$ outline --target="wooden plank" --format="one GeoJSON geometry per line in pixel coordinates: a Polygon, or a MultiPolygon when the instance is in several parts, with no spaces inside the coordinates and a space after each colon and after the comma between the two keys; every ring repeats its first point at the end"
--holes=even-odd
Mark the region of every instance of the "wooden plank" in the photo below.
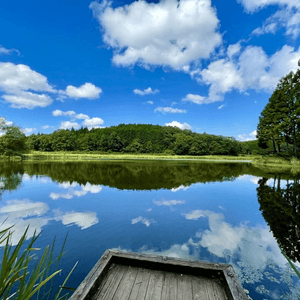
{"type": "Polygon", "coordinates": [[[106,252],[87,276],[69,300],[85,300],[89,299],[114,300],[193,300],[246,300],[247,297],[237,278],[231,265],[206,263],[207,262],[187,261],[178,259],[132,253],[125,253],[112,250],[106,252]],[[214,280],[220,278],[223,283],[214,280]]]}
{"type": "Polygon", "coordinates": [[[178,290],[177,278],[178,276],[173,273],[169,272],[165,272],[164,276],[164,280],[162,290],[162,294],[161,299],[164,300],[176,300],[177,298],[177,288],[178,290]]]}
{"type": "Polygon", "coordinates": [[[149,283],[145,300],[161,300],[162,290],[163,283],[164,279],[164,272],[160,271],[153,270],[150,275],[149,283]]]}
{"type": "Polygon", "coordinates": [[[208,280],[206,278],[202,277],[194,277],[192,280],[193,299],[196,300],[208,300],[207,289],[206,285],[208,280]]]}
{"type": "Polygon", "coordinates": [[[112,284],[113,284],[114,278],[116,276],[119,269],[117,265],[113,264],[110,267],[110,268],[106,275],[103,279],[99,286],[98,285],[97,291],[93,297],[93,299],[97,299],[104,296],[112,284]]]}
{"type": "Polygon", "coordinates": [[[106,250],[105,252],[93,268],[88,274],[73,294],[69,299],[70,300],[79,300],[86,299],[87,296],[89,292],[90,292],[98,278],[104,275],[104,271],[107,269],[111,262],[112,254],[110,250],[106,250]]]}
{"type": "Polygon", "coordinates": [[[118,265],[115,265],[114,267],[109,270],[107,279],[103,286],[100,286],[99,289],[98,293],[93,298],[94,300],[98,299],[105,300],[110,300],[114,299],[114,295],[122,279],[126,267],[118,265]]]}
{"type": "Polygon", "coordinates": [[[133,288],[138,272],[138,268],[129,266],[125,272],[121,282],[115,294],[114,299],[115,300],[128,300],[133,288]]]}
{"type": "Polygon", "coordinates": [[[224,271],[224,275],[227,282],[228,290],[229,290],[231,295],[231,299],[235,300],[236,299],[241,300],[245,300],[249,299],[246,294],[241,285],[238,279],[232,266],[230,264],[224,271]]]}
{"type": "Polygon", "coordinates": [[[144,300],[149,282],[150,274],[149,270],[143,269],[144,268],[139,268],[138,273],[135,280],[134,285],[131,292],[129,299],[130,300],[144,300]]]}

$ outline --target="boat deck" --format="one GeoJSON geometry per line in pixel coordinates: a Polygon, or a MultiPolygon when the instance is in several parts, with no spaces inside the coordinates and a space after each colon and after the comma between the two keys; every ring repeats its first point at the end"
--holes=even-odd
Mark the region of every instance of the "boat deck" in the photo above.
{"type": "Polygon", "coordinates": [[[114,299],[125,300],[136,300],[138,299],[149,300],[153,299],[160,300],[223,300],[227,299],[226,292],[221,283],[217,279],[215,280],[208,279],[202,276],[195,276],[164,271],[136,267],[117,264],[112,264],[104,279],[99,286],[96,294],[91,298],[94,300],[110,300],[114,299]]]}
{"type": "Polygon", "coordinates": [[[161,256],[153,256],[144,254],[128,253],[108,249],[76,290],[69,300],[249,300],[239,282],[231,265],[225,264],[210,263],[198,261],[189,261],[161,256]]]}

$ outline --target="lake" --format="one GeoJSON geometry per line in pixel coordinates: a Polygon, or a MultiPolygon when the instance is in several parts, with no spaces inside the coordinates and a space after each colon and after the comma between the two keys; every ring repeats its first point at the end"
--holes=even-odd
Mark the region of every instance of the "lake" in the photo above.
{"type": "Polygon", "coordinates": [[[0,222],[5,222],[5,226],[15,225],[11,243],[15,244],[29,223],[29,238],[35,232],[42,232],[36,245],[43,248],[56,238],[58,252],[67,233],[66,253],[60,263],[64,273],[56,280],[61,283],[76,262],[79,262],[67,285],[76,288],[108,247],[109,248],[213,262],[232,263],[244,288],[248,290],[252,299],[300,299],[300,282],[281,253],[280,246],[299,267],[300,255],[300,196],[299,179],[290,174],[268,174],[248,163],[140,161],[98,161],[94,162],[30,162],[0,163],[0,222]]]}

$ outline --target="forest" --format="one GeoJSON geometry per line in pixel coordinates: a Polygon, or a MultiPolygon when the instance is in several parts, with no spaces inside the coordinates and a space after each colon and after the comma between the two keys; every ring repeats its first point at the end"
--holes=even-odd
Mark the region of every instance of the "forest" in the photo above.
{"type": "Polygon", "coordinates": [[[165,126],[141,124],[119,124],[121,125],[105,128],[101,128],[88,130],[87,128],[82,128],[78,130],[59,130],[49,134],[33,134],[26,138],[25,142],[27,149],[38,151],[93,151],[113,153],[160,153],[182,155],[237,155],[246,151],[240,142],[231,137],[226,137],[207,134],[206,133],[200,134],[187,130],[182,130],[178,128],[165,126]]]}

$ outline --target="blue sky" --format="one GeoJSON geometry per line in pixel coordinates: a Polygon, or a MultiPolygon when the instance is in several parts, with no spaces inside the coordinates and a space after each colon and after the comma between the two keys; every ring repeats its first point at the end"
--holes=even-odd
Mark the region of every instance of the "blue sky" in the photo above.
{"type": "Polygon", "coordinates": [[[110,1],[65,0],[39,1],[2,0],[0,6],[0,116],[5,117],[7,122],[22,127],[26,134],[42,132],[49,133],[61,128],[102,127],[131,123],[158,124],[190,129],[196,132],[232,136],[240,140],[253,139],[260,114],[281,77],[298,68],[297,63],[300,58],[300,0],[220,0],[110,1]]]}

